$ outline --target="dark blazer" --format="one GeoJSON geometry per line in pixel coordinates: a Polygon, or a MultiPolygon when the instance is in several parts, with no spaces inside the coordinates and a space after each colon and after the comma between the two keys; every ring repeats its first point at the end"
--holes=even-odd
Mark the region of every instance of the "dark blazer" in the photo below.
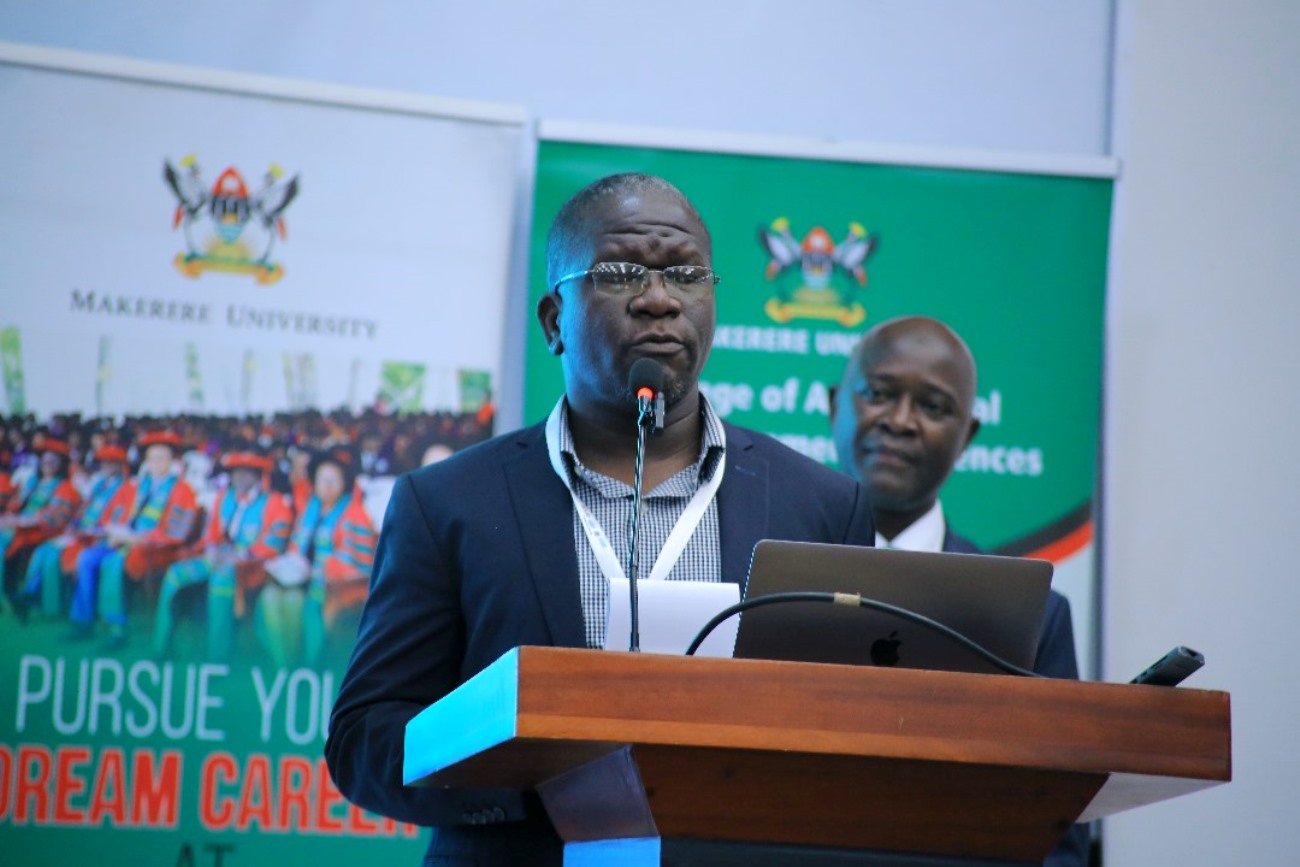
{"type": "MultiPolygon", "coordinates": [[[[1034,667],[1036,673],[1055,678],[1078,679],[1078,669],[1072,625],[1072,618],[1068,600],[1055,590],[1050,590],[1045,611],[1043,629],[1037,649],[1034,667]]],[[[1046,867],[1084,867],[1088,860],[1089,833],[1087,825],[1077,824],[1072,826],[1065,836],[1052,851],[1044,863],[1046,867]]],[[[942,548],[944,552],[978,554],[983,552],[972,543],[947,528],[942,548]]]]}
{"type": "MultiPolygon", "coordinates": [[[[356,645],[331,716],[326,758],[336,784],[350,800],[369,810],[407,822],[439,827],[430,846],[431,864],[559,863],[558,839],[532,798],[509,792],[455,792],[402,786],[403,729],[409,719],[517,645],[585,647],[571,496],[549,464],[542,425],[502,436],[400,478],[394,488],[378,545],[369,597],[361,618],[356,645]]],[[[722,580],[741,583],[747,573],[754,544],[763,538],[865,545],[875,543],[869,499],[857,482],[804,457],[764,435],[727,424],[726,473],[717,495],[722,580]]]]}
{"type": "MultiPolygon", "coordinates": [[[[1068,600],[1056,590],[1050,590],[1044,616],[1044,625],[1037,649],[1034,667],[1036,673],[1055,678],[1078,679],[1078,669],[1073,632],[1071,611],[1068,600]]],[[[968,540],[956,534],[948,527],[941,549],[946,552],[979,554],[984,552],[968,540]]]]}

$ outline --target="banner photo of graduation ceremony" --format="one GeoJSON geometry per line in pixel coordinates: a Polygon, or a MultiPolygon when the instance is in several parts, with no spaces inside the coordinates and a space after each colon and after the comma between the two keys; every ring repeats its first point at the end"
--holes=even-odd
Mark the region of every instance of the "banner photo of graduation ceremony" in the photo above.
{"type": "Polygon", "coordinates": [[[328,716],[355,633],[389,491],[396,476],[491,436],[502,352],[510,239],[525,118],[524,111],[5,45],[0,57],[0,91],[5,118],[0,136],[0,239],[0,528],[4,597],[0,629],[0,850],[22,851],[25,864],[93,863],[111,846],[113,862],[146,865],[268,865],[357,860],[400,863],[422,857],[422,831],[353,808],[335,790],[321,758],[328,716]]]}
{"type": "MultiPolygon", "coordinates": [[[[1094,676],[1095,609],[1094,524],[1102,379],[1104,299],[1113,167],[1104,160],[1073,161],[1066,169],[1049,158],[981,158],[956,168],[931,155],[893,154],[888,159],[820,156],[837,150],[814,143],[803,145],[816,159],[783,142],[542,121],[539,137],[530,267],[532,300],[546,291],[544,233],[563,201],[592,180],[613,172],[644,171],[670,179],[697,206],[712,234],[718,325],[701,388],[724,419],[768,433],[824,464],[837,464],[829,417],[830,387],[839,383],[852,347],[866,329],[891,317],[922,314],[945,321],[969,344],[979,370],[975,414],[982,426],[941,492],[948,524],[987,552],[1046,558],[1056,564],[1053,585],[1070,599],[1081,675],[1094,676]]],[[[559,368],[535,328],[527,346],[525,420],[544,419],[563,388],[559,368]]]]}

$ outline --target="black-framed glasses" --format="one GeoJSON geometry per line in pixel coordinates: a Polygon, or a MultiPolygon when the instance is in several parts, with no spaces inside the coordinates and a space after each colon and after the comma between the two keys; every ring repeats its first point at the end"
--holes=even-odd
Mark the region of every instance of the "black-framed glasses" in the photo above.
{"type": "Polygon", "coordinates": [[[616,296],[635,296],[645,291],[650,284],[651,274],[658,273],[666,290],[671,294],[681,297],[696,297],[711,290],[722,279],[708,267],[694,265],[675,265],[662,269],[652,269],[638,263],[618,262],[601,262],[588,269],[564,276],[554,283],[553,292],[562,284],[574,279],[589,279],[596,290],[605,294],[616,296]]]}

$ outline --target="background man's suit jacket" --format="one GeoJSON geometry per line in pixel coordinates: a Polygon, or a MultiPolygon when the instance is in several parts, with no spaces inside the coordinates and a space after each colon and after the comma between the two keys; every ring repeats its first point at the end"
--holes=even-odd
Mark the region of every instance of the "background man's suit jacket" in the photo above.
{"type": "MultiPolygon", "coordinates": [[[[1051,590],[1046,605],[1043,628],[1036,653],[1034,671],[1047,677],[1078,679],[1078,670],[1069,601],[1056,590],[1051,590]]],[[[980,554],[984,552],[968,540],[956,534],[948,527],[941,550],[952,553],[980,554]]]]}
{"type": "MultiPolygon", "coordinates": [[[[1069,603],[1063,595],[1052,589],[1049,594],[1044,616],[1043,630],[1036,653],[1034,671],[1048,677],[1078,679],[1078,669],[1069,603]]],[[[1087,861],[1089,838],[1087,825],[1073,825],[1044,862],[1045,867],[1082,867],[1087,861]]],[[[942,548],[945,552],[978,554],[983,552],[968,540],[955,534],[947,528],[942,548]]]]}

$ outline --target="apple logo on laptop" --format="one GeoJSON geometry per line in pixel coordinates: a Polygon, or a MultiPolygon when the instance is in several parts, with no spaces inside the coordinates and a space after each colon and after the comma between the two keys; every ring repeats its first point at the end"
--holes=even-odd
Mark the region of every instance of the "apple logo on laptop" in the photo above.
{"type": "Polygon", "coordinates": [[[896,629],[888,638],[881,638],[873,642],[870,648],[870,656],[873,664],[877,666],[892,667],[897,665],[899,661],[899,648],[902,642],[896,638],[898,633],[896,629]]]}

